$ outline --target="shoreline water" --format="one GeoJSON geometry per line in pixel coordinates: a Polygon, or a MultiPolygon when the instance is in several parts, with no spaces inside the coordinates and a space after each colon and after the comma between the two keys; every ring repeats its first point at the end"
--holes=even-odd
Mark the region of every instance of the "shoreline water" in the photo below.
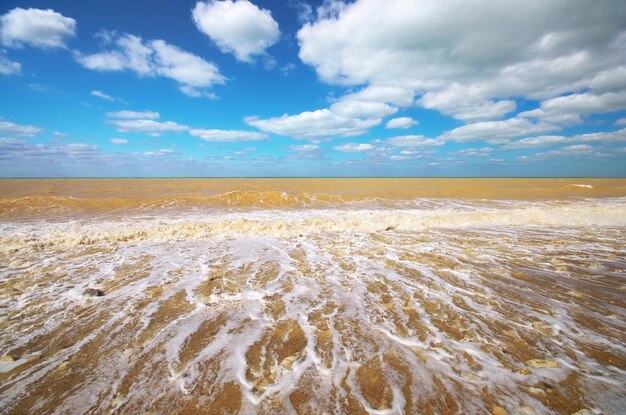
{"type": "Polygon", "coordinates": [[[0,403],[0,413],[179,413],[304,414],[313,412],[394,414],[415,412],[438,414],[490,413],[496,405],[513,414],[617,413],[623,404],[622,387],[626,382],[626,304],[623,291],[626,275],[626,180],[546,180],[467,182],[408,180],[402,188],[396,180],[262,181],[126,181],[98,181],[41,181],[22,188],[0,181],[0,403]]]}

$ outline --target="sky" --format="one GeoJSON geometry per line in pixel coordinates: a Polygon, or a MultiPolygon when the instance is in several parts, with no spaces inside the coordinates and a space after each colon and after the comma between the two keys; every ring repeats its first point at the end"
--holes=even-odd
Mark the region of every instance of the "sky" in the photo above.
{"type": "Polygon", "coordinates": [[[626,2],[622,0],[504,0],[393,0],[317,1],[285,0],[163,1],[5,0],[0,3],[0,177],[141,177],[302,176],[521,177],[626,176],[626,2]]]}

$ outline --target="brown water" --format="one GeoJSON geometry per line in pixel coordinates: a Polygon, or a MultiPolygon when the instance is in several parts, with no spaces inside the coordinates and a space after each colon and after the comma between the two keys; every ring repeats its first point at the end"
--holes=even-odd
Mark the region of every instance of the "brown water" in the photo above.
{"type": "Polygon", "coordinates": [[[485,414],[504,410],[510,414],[622,413],[626,378],[626,231],[626,179],[50,179],[0,181],[0,413],[206,413],[485,414]],[[88,289],[98,289],[101,296],[90,295],[88,289]]]}

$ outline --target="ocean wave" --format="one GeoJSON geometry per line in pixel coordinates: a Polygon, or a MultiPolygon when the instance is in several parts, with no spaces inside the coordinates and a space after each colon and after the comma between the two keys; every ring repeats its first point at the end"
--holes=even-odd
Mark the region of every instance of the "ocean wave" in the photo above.
{"type": "Polygon", "coordinates": [[[196,239],[254,237],[292,237],[312,234],[329,233],[397,231],[418,231],[435,228],[456,228],[506,226],[586,227],[591,226],[626,226],[626,205],[623,198],[609,201],[581,200],[574,202],[500,202],[496,204],[458,204],[453,207],[446,207],[414,209],[369,209],[349,210],[325,209],[284,211],[278,210],[262,210],[235,213],[217,212],[211,214],[193,215],[126,216],[107,220],[75,220],[64,222],[52,222],[40,221],[23,223],[11,222],[1,225],[0,249],[7,251],[29,247],[34,248],[55,245],[73,246],[101,244],[116,244],[137,241],[162,241],[180,239],[196,239]]]}

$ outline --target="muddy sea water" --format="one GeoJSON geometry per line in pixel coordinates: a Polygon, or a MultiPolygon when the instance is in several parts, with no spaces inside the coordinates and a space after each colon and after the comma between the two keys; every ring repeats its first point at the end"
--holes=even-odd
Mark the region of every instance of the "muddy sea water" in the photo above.
{"type": "Polygon", "coordinates": [[[0,181],[0,413],[5,414],[147,414],[486,414],[503,410],[510,414],[623,414],[626,397],[626,179],[30,179],[0,181]]]}

